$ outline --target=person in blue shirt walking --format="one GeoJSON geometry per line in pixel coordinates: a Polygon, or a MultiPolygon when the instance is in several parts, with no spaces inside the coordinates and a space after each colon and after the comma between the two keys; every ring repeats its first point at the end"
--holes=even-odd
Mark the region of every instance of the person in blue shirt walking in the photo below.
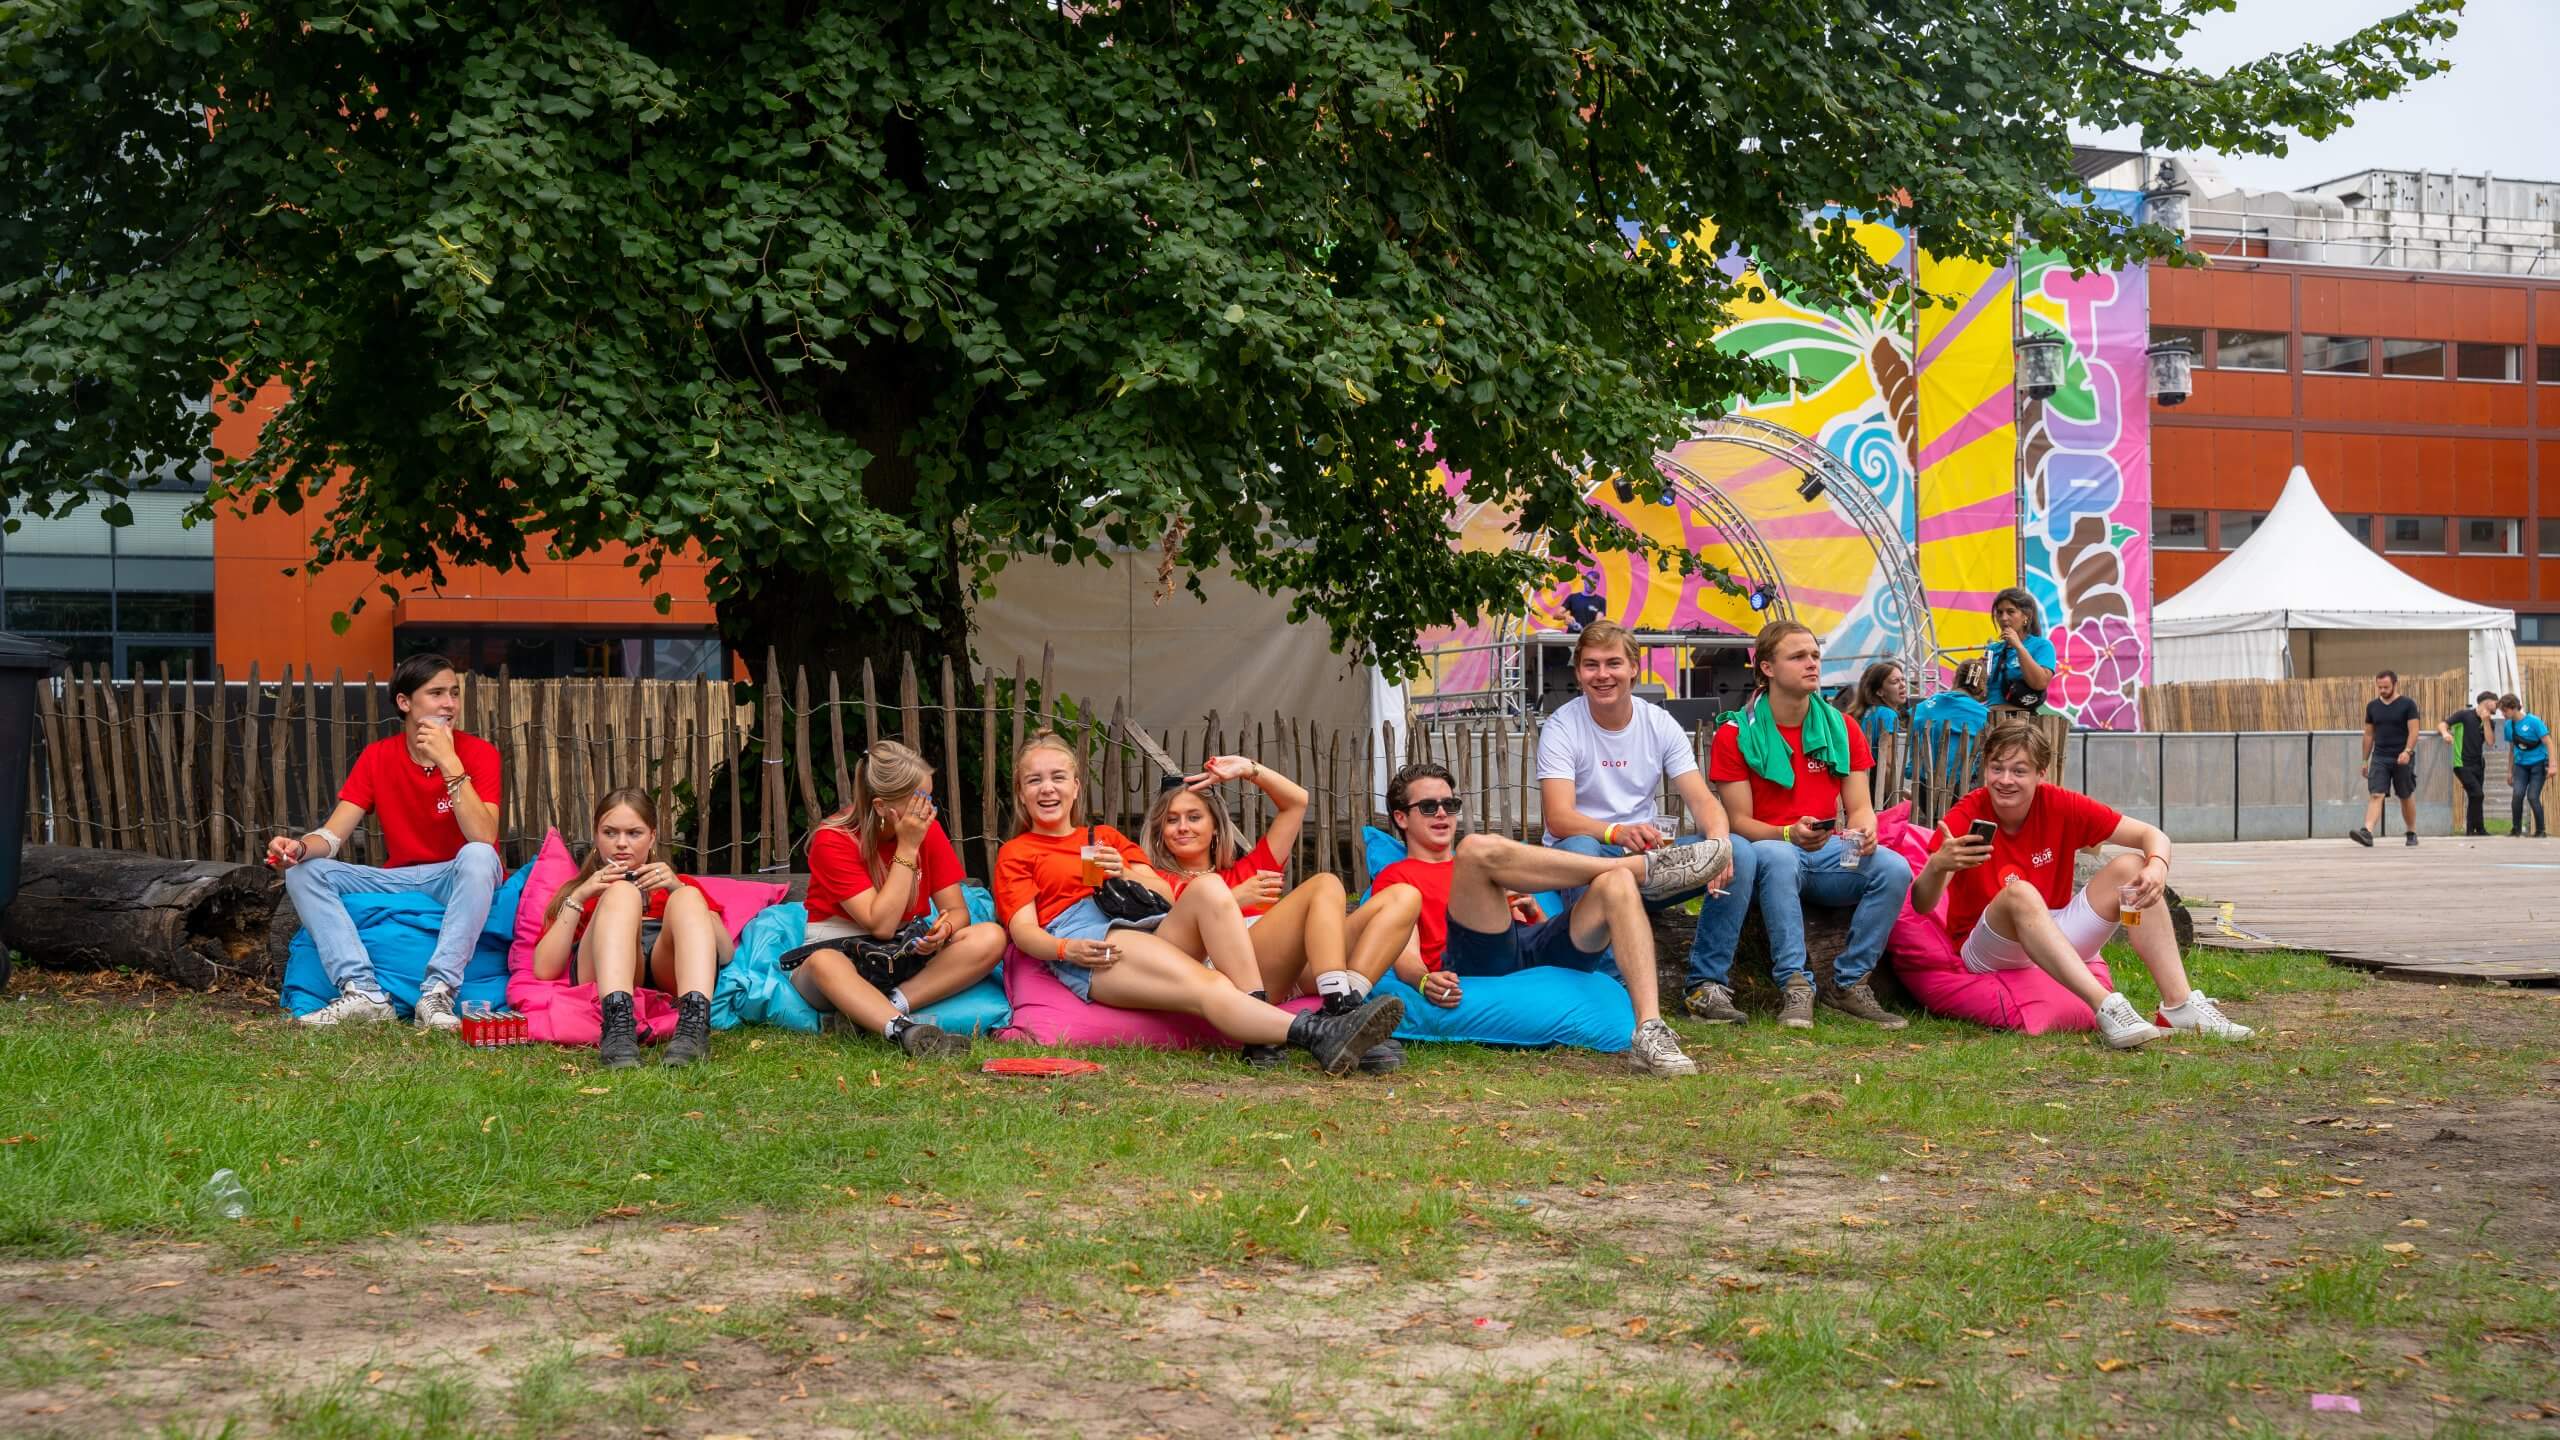
{"type": "Polygon", "coordinates": [[[2045,692],[2053,681],[2058,656],[2052,641],[2044,635],[2040,610],[2034,598],[2024,588],[2010,587],[1996,594],[1991,612],[2001,636],[1988,647],[1985,675],[1985,699],[1987,704],[2035,711],[2043,706],[2045,692]]]}
{"type": "Polygon", "coordinates": [[[2526,712],[2520,696],[2510,693],[2500,696],[2499,705],[2509,744],[2513,747],[2511,773],[2511,835],[2523,836],[2527,806],[2531,808],[2536,838],[2548,838],[2548,829],[2541,794],[2550,769],[2549,725],[2539,717],[2526,712]]]}

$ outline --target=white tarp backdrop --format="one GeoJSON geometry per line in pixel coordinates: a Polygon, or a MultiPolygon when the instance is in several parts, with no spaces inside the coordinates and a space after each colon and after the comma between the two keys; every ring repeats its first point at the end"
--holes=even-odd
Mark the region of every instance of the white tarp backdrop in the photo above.
{"type": "Polygon", "coordinates": [[[2295,466],[2280,500],[2244,545],[2192,585],[2154,606],[2155,682],[2283,678],[2308,672],[2292,653],[2291,632],[2335,630],[2436,636],[2458,631],[2465,640],[2471,689],[2511,693],[2519,686],[2514,612],[2476,604],[2435,590],[2399,569],[2345,529],[2320,499],[2304,469],[2295,466]]]}

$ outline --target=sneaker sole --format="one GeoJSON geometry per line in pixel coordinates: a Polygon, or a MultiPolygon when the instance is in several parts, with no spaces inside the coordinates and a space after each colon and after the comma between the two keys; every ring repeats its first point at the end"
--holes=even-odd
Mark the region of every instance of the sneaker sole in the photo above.
{"type": "Polygon", "coordinates": [[[2352,833],[2347,837],[2364,848],[2373,848],[2374,842],[2371,836],[2352,833]]]}
{"type": "Polygon", "coordinates": [[[1628,1069],[1639,1074],[1664,1077],[1693,1075],[1698,1073],[1695,1061],[1683,1054],[1676,1065],[1660,1068],[1646,1062],[1638,1050],[1631,1048],[1623,1053],[1628,1069]]]}
{"type": "Polygon", "coordinates": [[[2102,1031],[2101,1036],[2106,1047],[2118,1051],[2127,1051],[2137,1049],[2161,1037],[2164,1032],[2155,1027],[2146,1026],[2140,1034],[2122,1037],[2102,1031]]]}
{"type": "Polygon", "coordinates": [[[1887,1013],[1872,1016],[1826,1001],[1817,1001],[1821,1008],[1882,1029],[1896,1029],[1907,1028],[1908,1018],[1887,1013]]]}
{"type": "Polygon", "coordinates": [[[1339,1078],[1358,1068],[1360,1058],[1383,1041],[1390,1038],[1403,1017],[1402,1001],[1394,997],[1385,997],[1372,1002],[1370,1018],[1354,1031],[1334,1064],[1324,1067],[1327,1075],[1339,1078]]]}

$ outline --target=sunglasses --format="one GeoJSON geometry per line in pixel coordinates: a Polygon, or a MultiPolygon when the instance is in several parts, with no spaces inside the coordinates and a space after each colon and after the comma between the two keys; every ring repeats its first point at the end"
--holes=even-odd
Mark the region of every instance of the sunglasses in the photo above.
{"type": "Polygon", "coordinates": [[[1434,798],[1410,802],[1408,809],[1426,816],[1457,815],[1463,811],[1463,800],[1457,796],[1444,799],[1434,798]]]}

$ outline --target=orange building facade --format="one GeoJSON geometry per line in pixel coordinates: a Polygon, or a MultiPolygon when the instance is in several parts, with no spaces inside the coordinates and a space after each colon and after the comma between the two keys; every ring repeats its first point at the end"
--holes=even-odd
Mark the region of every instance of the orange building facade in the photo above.
{"type": "Polygon", "coordinates": [[[2560,644],[2560,281],[2520,275],[2354,268],[2223,256],[2204,269],[2153,268],[2151,292],[2153,339],[2187,338],[2198,355],[2191,400],[2152,412],[2155,597],[2166,598],[2206,573],[2244,540],[2300,464],[2340,520],[2413,577],[2465,599],[2517,610],[2520,644],[2560,644]]]}

